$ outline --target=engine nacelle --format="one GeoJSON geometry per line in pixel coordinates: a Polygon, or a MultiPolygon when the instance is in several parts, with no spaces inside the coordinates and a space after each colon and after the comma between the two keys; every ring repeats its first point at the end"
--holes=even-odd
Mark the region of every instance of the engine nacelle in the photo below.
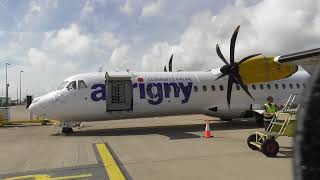
{"type": "Polygon", "coordinates": [[[279,64],[275,62],[274,61],[274,57],[257,56],[257,57],[252,58],[244,62],[239,65],[239,73],[242,79],[245,84],[257,83],[261,83],[275,80],[279,80],[290,76],[298,70],[298,66],[297,65],[287,64],[279,64]]]}

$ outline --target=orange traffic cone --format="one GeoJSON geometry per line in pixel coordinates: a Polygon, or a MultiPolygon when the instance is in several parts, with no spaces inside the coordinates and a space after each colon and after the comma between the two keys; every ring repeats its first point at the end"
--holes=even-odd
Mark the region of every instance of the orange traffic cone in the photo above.
{"type": "Polygon", "coordinates": [[[206,124],[204,134],[203,138],[204,137],[205,138],[209,138],[213,137],[211,134],[209,122],[210,121],[206,120],[206,124]]]}

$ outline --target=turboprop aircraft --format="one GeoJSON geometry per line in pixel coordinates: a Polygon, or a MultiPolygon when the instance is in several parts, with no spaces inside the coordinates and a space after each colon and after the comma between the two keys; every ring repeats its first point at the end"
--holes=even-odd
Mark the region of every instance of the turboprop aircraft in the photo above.
{"type": "Polygon", "coordinates": [[[35,98],[29,107],[30,111],[40,117],[56,119],[61,121],[62,133],[72,132],[72,122],[97,121],[104,120],[147,117],[195,114],[204,114],[214,116],[226,120],[242,117],[256,117],[257,122],[261,124],[262,118],[258,111],[268,95],[272,95],[276,104],[284,104],[290,94],[301,94],[314,67],[320,60],[320,48],[274,57],[269,57],[258,54],[251,55],[237,62],[234,61],[234,49],[239,26],[232,35],[230,47],[230,61],[228,62],[222,54],[218,44],[216,48],[218,55],[225,64],[223,67],[209,71],[153,72],[98,72],[74,75],[64,80],[58,88],[48,94],[35,98]],[[307,71],[298,71],[298,65],[302,66],[307,71]]]}

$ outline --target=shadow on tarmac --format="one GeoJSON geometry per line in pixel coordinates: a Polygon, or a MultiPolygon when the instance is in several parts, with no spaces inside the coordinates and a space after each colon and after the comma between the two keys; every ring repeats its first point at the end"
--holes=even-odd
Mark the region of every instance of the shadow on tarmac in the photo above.
{"type": "MultiPolygon", "coordinates": [[[[138,135],[158,134],[161,135],[166,136],[173,140],[178,139],[183,139],[200,138],[202,137],[191,132],[199,132],[204,131],[205,124],[188,124],[186,125],[177,125],[159,126],[137,127],[124,127],[109,129],[95,129],[85,130],[85,129],[68,134],[66,136],[117,136],[138,135]]],[[[247,122],[239,121],[225,122],[221,121],[221,122],[210,123],[210,127],[212,131],[219,130],[226,130],[247,129],[257,129],[258,127],[254,121],[245,121],[247,122]]]]}

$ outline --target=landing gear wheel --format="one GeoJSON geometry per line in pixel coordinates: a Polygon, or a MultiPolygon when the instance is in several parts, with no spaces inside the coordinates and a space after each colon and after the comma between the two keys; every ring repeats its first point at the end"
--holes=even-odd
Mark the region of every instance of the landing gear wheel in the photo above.
{"type": "Polygon", "coordinates": [[[48,121],[47,122],[46,120],[42,122],[42,125],[47,125],[48,121]]]}
{"type": "Polygon", "coordinates": [[[72,133],[73,131],[73,129],[72,128],[68,128],[64,127],[63,129],[62,127],[62,133],[72,133]]]}
{"type": "Polygon", "coordinates": [[[253,134],[251,134],[247,139],[247,144],[250,149],[254,150],[258,150],[260,149],[256,146],[252,144],[249,143],[252,142],[257,142],[257,139],[255,138],[259,138],[259,135],[253,134]]]}
{"type": "Polygon", "coordinates": [[[279,145],[275,140],[270,138],[271,139],[267,139],[263,142],[262,143],[261,148],[261,152],[267,156],[268,157],[275,157],[276,155],[279,151],[279,145]]]}

